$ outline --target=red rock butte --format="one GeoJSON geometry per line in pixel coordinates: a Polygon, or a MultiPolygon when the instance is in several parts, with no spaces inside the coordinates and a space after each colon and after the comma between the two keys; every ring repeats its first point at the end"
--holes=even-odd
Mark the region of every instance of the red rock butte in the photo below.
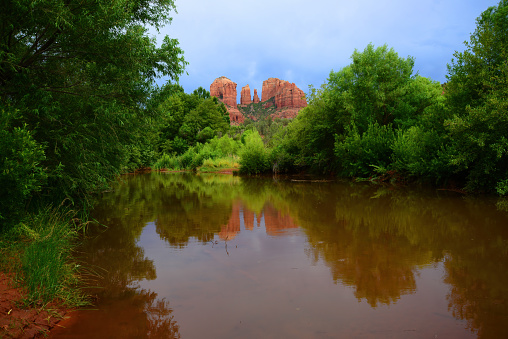
{"type": "Polygon", "coordinates": [[[236,109],[237,105],[237,84],[233,82],[225,76],[221,76],[214,81],[210,86],[210,95],[216,97],[220,100],[226,105],[236,109]]]}
{"type": "Polygon", "coordinates": [[[246,86],[242,88],[241,93],[241,105],[247,105],[252,103],[251,96],[250,88],[248,84],[246,86]]]}
{"type": "MultiPolygon", "coordinates": [[[[302,108],[307,106],[305,93],[293,83],[275,78],[269,78],[263,82],[262,89],[262,97],[260,101],[256,88],[254,91],[254,98],[251,97],[251,91],[248,84],[241,89],[240,98],[240,105],[243,107],[261,102],[264,103],[263,107],[268,108],[275,105],[275,113],[271,114],[272,118],[294,118],[302,108]]],[[[241,113],[237,107],[237,84],[224,76],[215,79],[210,86],[210,95],[216,97],[225,104],[230,116],[231,123],[236,124],[243,123],[246,117],[241,113]]]]}

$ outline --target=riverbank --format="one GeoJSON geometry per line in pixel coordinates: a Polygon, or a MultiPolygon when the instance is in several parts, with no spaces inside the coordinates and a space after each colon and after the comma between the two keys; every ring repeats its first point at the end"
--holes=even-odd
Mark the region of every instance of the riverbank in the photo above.
{"type": "Polygon", "coordinates": [[[23,301],[27,296],[27,292],[22,288],[17,285],[11,275],[0,272],[0,338],[41,338],[46,337],[50,330],[59,324],[59,322],[67,317],[70,309],[63,306],[55,302],[43,306],[26,308],[22,307],[23,301]]]}

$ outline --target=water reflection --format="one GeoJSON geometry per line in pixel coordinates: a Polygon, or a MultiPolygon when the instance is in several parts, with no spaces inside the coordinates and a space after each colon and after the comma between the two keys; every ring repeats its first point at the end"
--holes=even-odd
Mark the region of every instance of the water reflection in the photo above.
{"type": "MultiPolygon", "coordinates": [[[[241,337],[272,336],[315,337],[323,331],[329,336],[383,337],[377,329],[386,327],[386,337],[427,337],[439,330],[451,337],[464,337],[463,326],[480,338],[508,337],[508,330],[501,325],[508,319],[508,231],[506,212],[497,211],[493,201],[468,199],[454,194],[383,188],[345,183],[292,182],[287,180],[248,179],[224,175],[162,174],[153,173],[125,178],[113,191],[105,195],[93,215],[109,228],[96,227],[83,247],[86,261],[101,276],[93,281],[102,288],[98,292],[100,311],[86,317],[101,318],[105,313],[118,315],[118,322],[136,323],[136,329],[126,330],[125,336],[179,337],[192,319],[186,316],[186,307],[204,308],[200,299],[222,303],[221,294],[213,291],[209,285],[221,276],[236,277],[237,281],[220,282],[232,295],[258,291],[250,302],[256,305],[256,299],[265,298],[280,314],[286,314],[285,304],[293,311],[303,306],[292,306],[296,299],[314,312],[301,318],[295,315],[286,319],[280,315],[272,327],[264,328],[267,318],[262,318],[248,331],[235,325],[227,334],[241,337]],[[156,239],[139,241],[148,224],[169,249],[184,250],[192,244],[200,244],[181,264],[165,269],[168,261],[177,260],[174,253],[160,250],[156,239]],[[438,294],[437,287],[426,292],[426,286],[433,284],[446,289],[444,310],[436,308],[423,309],[422,301],[438,294]],[[340,285],[352,289],[357,306],[337,297],[340,285]],[[421,326],[413,333],[402,327],[417,321],[433,324],[432,329],[421,326]],[[302,237],[307,245],[296,247],[291,242],[277,240],[289,236],[302,237]],[[336,288],[329,287],[317,271],[322,266],[336,288]],[[281,289],[277,283],[283,275],[295,277],[281,289]],[[258,242],[277,241],[264,254],[258,242]],[[219,242],[225,243],[226,252],[216,252],[210,247],[219,242]],[[326,321],[332,314],[341,314],[348,324],[332,320],[326,321]],[[194,294],[177,288],[180,281],[190,286],[194,294]],[[212,278],[201,274],[208,266],[213,268],[212,278]],[[390,319],[388,305],[395,307],[396,317],[390,319]],[[286,248],[290,254],[279,258],[289,263],[275,261],[286,248]],[[178,312],[164,298],[169,295],[172,304],[177,300],[178,312]],[[348,313],[358,306],[359,317],[348,313]],[[311,292],[313,299],[299,300],[311,292]],[[224,254],[229,256],[238,261],[225,261],[224,254]],[[422,272],[435,278],[421,278],[422,272]],[[341,302],[345,310],[336,309],[341,302]],[[152,291],[141,286],[154,286],[152,291]],[[266,238],[262,238],[258,230],[264,232],[266,238]],[[299,330],[289,331],[287,325],[299,330]]],[[[226,318],[230,315],[218,304],[217,317],[226,318]]],[[[242,304],[245,314],[256,311],[242,304]]]]}

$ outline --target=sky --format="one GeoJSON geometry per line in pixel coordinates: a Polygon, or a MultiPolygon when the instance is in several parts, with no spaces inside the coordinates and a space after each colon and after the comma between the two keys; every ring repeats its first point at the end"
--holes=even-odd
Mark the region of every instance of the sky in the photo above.
{"type": "MultiPolygon", "coordinates": [[[[376,47],[386,44],[396,51],[400,57],[412,56],[415,60],[414,72],[440,82],[446,82],[447,64],[451,62],[454,52],[465,50],[464,43],[475,30],[477,17],[487,8],[498,4],[499,0],[304,0],[175,0],[178,13],[172,13],[173,22],[156,33],[152,32],[160,43],[165,35],[178,39],[188,65],[179,82],[188,94],[200,86],[208,90],[215,79],[221,76],[226,76],[237,84],[238,98],[242,87],[248,84],[253,96],[253,89],[257,89],[260,99],[263,80],[273,77],[294,83],[305,92],[309,93],[309,85],[317,87],[326,82],[331,70],[338,71],[351,63],[351,56],[355,50],[363,51],[370,42],[376,47]]],[[[169,79],[163,78],[158,81],[159,86],[169,79]]]]}

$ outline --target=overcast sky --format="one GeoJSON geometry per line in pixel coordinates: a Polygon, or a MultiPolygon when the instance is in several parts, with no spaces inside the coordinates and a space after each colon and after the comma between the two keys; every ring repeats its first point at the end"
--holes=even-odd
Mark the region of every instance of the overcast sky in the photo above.
{"type": "Polygon", "coordinates": [[[293,82],[307,94],[309,84],[318,87],[325,82],[331,70],[337,71],[351,63],[351,56],[355,49],[362,51],[371,41],[376,47],[386,44],[402,57],[411,56],[415,58],[415,72],[441,82],[446,82],[447,66],[455,51],[463,51],[465,41],[475,29],[477,17],[489,7],[498,4],[499,0],[304,0],[175,0],[178,13],[173,13],[173,23],[161,29],[158,41],[165,35],[178,39],[188,63],[187,74],[181,77],[180,83],[188,94],[200,86],[207,89],[216,77],[225,76],[237,83],[238,95],[243,86],[250,84],[251,96],[255,87],[261,97],[262,81],[274,77],[293,82]]]}

